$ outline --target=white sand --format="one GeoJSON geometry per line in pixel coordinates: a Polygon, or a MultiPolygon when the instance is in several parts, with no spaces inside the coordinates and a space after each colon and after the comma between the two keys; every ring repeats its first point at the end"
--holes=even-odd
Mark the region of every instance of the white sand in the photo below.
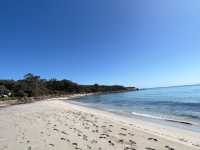
{"type": "Polygon", "coordinates": [[[73,104],[67,103],[61,100],[57,100],[47,100],[29,104],[17,105],[0,109],[0,150],[72,150],[76,149],[83,150],[138,150],[193,150],[200,150],[200,134],[180,129],[162,126],[152,123],[134,119],[134,120],[109,113],[94,109],[84,107],[73,104]]]}

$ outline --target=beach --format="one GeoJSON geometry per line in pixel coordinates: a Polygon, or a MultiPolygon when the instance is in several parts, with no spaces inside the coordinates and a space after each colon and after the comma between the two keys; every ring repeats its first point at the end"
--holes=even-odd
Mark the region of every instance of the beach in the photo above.
{"type": "Polygon", "coordinates": [[[90,150],[88,149],[95,150],[200,150],[200,135],[199,133],[157,124],[138,119],[134,119],[128,118],[107,112],[70,103],[64,98],[54,98],[33,103],[10,106],[0,109],[0,150],[90,150]]]}

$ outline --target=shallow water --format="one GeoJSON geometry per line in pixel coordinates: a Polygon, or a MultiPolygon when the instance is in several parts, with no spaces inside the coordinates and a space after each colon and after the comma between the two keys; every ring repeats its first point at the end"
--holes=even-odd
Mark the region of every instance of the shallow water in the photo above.
{"type": "Polygon", "coordinates": [[[131,92],[110,94],[100,95],[96,95],[84,97],[76,100],[77,102],[81,102],[82,105],[86,105],[88,106],[97,108],[116,113],[125,115],[131,117],[140,117],[152,120],[160,120],[166,122],[171,125],[180,126],[184,128],[200,130],[200,88],[199,84],[194,86],[181,86],[177,87],[157,88],[148,89],[137,91],[131,92]]]}

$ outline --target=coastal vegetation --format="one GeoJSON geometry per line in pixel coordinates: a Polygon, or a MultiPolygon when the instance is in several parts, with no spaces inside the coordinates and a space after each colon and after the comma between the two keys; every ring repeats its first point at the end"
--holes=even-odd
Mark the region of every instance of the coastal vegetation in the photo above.
{"type": "Polygon", "coordinates": [[[24,99],[32,97],[51,96],[53,95],[56,96],[68,94],[84,93],[88,93],[109,92],[118,92],[132,90],[136,90],[136,88],[134,87],[126,87],[118,85],[114,85],[110,86],[106,85],[100,85],[96,84],[92,85],[81,85],[72,81],[64,79],[62,80],[52,79],[46,80],[48,79],[42,79],[40,76],[31,74],[32,73],[29,73],[25,75],[23,79],[19,80],[0,80],[0,100],[11,99],[24,99]]]}

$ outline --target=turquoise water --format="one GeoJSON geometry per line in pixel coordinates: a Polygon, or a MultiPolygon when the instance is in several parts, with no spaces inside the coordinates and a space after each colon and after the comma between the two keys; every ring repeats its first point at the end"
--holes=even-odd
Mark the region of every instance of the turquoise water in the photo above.
{"type": "Polygon", "coordinates": [[[148,119],[163,120],[168,121],[176,121],[180,124],[184,124],[185,127],[189,125],[185,123],[191,123],[189,124],[198,128],[200,127],[200,88],[199,84],[194,86],[181,86],[177,87],[157,88],[148,89],[137,91],[132,92],[120,93],[100,95],[95,95],[81,98],[76,100],[77,102],[81,102],[81,104],[113,112],[122,114],[131,117],[135,117],[139,116],[148,119]]]}

